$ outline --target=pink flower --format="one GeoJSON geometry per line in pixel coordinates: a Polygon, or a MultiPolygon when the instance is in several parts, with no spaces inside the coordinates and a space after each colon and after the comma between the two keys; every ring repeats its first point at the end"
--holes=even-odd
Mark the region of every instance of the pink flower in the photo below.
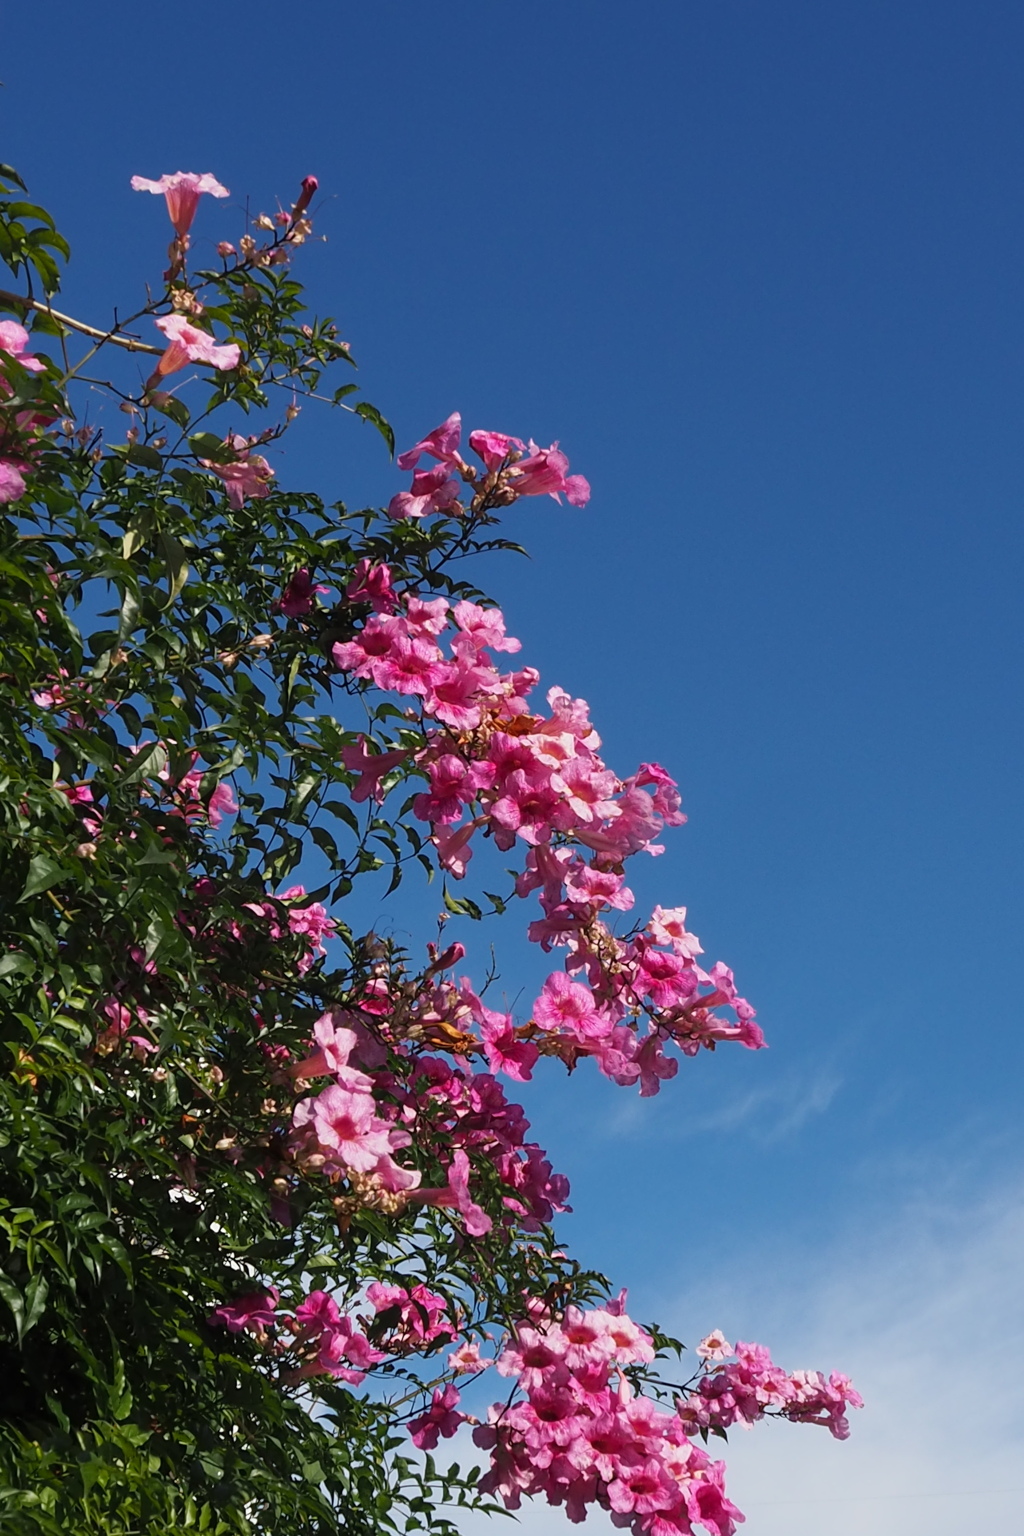
{"type": "Polygon", "coordinates": [[[396,461],[397,467],[402,470],[414,470],[424,452],[443,463],[459,465],[463,462],[457,452],[461,437],[461,415],[456,411],[443,423],[410,449],[399,455],[396,461]]]}
{"type": "Polygon", "coordinates": [[[480,824],[480,818],[463,824],[453,829],[446,826],[438,826],[431,839],[437,850],[439,862],[445,870],[458,880],[464,878],[469,860],[472,856],[472,850],[469,846],[472,836],[480,824]]]}
{"type": "Polygon", "coordinates": [[[217,1308],[208,1320],[211,1325],[219,1324],[227,1327],[230,1332],[237,1333],[247,1330],[261,1334],[274,1323],[276,1310],[281,1295],[275,1286],[268,1289],[242,1295],[233,1302],[217,1308]]]}
{"type": "Polygon", "coordinates": [[[376,1118],[373,1096],[365,1092],[353,1092],[337,1086],[330,1086],[322,1091],[312,1102],[310,1115],[299,1117],[309,1101],[304,1101],[296,1110],[293,1122],[297,1125],[310,1119],[320,1146],[333,1152],[337,1161],[349,1168],[362,1172],[371,1171],[380,1157],[388,1153],[391,1146],[388,1128],[376,1118]]]}
{"type": "Polygon", "coordinates": [[[182,368],[189,362],[203,363],[222,371],[229,371],[238,367],[241,356],[241,349],[235,342],[218,346],[211,335],[188,322],[182,314],[155,317],[155,324],[171,341],[146,386],[151,387],[159,379],[182,368]]]}
{"type": "Polygon", "coordinates": [[[610,1026],[598,1013],[593,995],[589,988],[574,982],[563,971],[550,975],[534,1005],[533,1014],[535,1022],[542,1029],[556,1031],[566,1030],[578,1038],[587,1039],[607,1034],[610,1026]]]}
{"type": "Polygon", "coordinates": [[[460,489],[459,479],[450,476],[446,464],[440,463],[434,469],[415,470],[410,491],[395,494],[388,506],[388,513],[394,520],[418,519],[434,511],[444,511],[457,501],[460,489]]]}
{"type": "Polygon", "coordinates": [[[25,481],[18,464],[8,458],[0,458],[0,504],[6,504],[19,500],[25,492],[25,481]]]}
{"type": "Polygon", "coordinates": [[[520,439],[500,433],[483,430],[475,430],[470,435],[469,441],[472,449],[482,460],[490,473],[496,471],[515,449],[524,453],[526,445],[520,439]]]}
{"type": "Polygon", "coordinates": [[[548,494],[560,502],[560,492],[564,492],[571,505],[582,507],[588,503],[591,493],[589,483],[582,475],[566,476],[569,462],[556,443],[545,450],[530,442],[530,457],[521,459],[514,465],[510,475],[510,484],[518,496],[548,494]]]}
{"type": "Polygon", "coordinates": [[[302,179],[300,195],[293,207],[292,214],[293,220],[299,217],[305,210],[318,188],[318,178],[312,175],[307,175],[302,179]]]}
{"type": "Polygon", "coordinates": [[[488,1232],[492,1225],[491,1219],[483,1209],[472,1201],[469,1190],[470,1163],[467,1155],[461,1148],[454,1153],[448,1172],[448,1184],[445,1188],[419,1189],[412,1198],[418,1203],[453,1209],[463,1216],[466,1230],[471,1236],[481,1236],[488,1232]]]}
{"type": "Polygon", "coordinates": [[[189,231],[197,209],[200,196],[205,193],[220,198],[227,197],[230,193],[209,173],[199,174],[179,172],[165,175],[157,182],[137,175],[131,178],[132,189],[164,195],[171,221],[179,237],[185,236],[189,231]]]}
{"type": "Polygon", "coordinates": [[[697,1345],[695,1353],[702,1361],[721,1362],[733,1354],[732,1346],[721,1331],[716,1328],[697,1345]]]}
{"type": "Polygon", "coordinates": [[[0,323],[0,350],[13,358],[24,368],[30,372],[37,373],[44,371],[45,367],[44,363],[25,350],[29,343],[29,333],[19,322],[3,319],[0,323]]]}
{"type": "Polygon", "coordinates": [[[436,824],[449,824],[459,821],[464,806],[475,798],[480,789],[491,782],[490,764],[484,763],[468,765],[458,755],[446,754],[428,764],[430,788],[428,793],[418,795],[413,803],[413,812],[419,819],[436,824]]]}
{"type": "Polygon", "coordinates": [[[498,673],[488,665],[474,665],[460,659],[450,663],[443,663],[436,668],[431,687],[425,698],[424,709],[429,715],[458,731],[463,732],[476,729],[481,723],[484,698],[495,691],[498,681],[498,673]]]}
{"type": "Polygon", "coordinates": [[[346,595],[353,602],[369,602],[376,613],[392,613],[397,605],[397,599],[391,587],[391,571],[386,564],[374,565],[369,558],[363,558],[355,567],[350,581],[346,589],[346,595]]]}
{"type": "MultiPolygon", "coordinates": [[[[224,482],[229,503],[234,510],[241,511],[246,498],[263,499],[269,495],[273,473],[266,459],[250,452],[250,446],[244,438],[236,434],[226,439],[226,444],[234,450],[237,456],[232,463],[221,463],[203,459],[199,462],[224,482]]],[[[219,353],[228,349],[215,348],[219,353]]],[[[282,598],[282,611],[286,611],[282,598]]],[[[329,590],[321,587],[319,591],[329,590]]]]}
{"type": "Polygon", "coordinates": [[[432,1450],[437,1446],[439,1435],[448,1438],[454,1435],[467,1416],[455,1410],[460,1400],[459,1390],[450,1382],[442,1389],[435,1389],[430,1407],[426,1413],[410,1421],[408,1428],[413,1443],[421,1450],[432,1450]]]}
{"type": "Polygon", "coordinates": [[[504,618],[500,609],[483,607],[468,601],[461,601],[453,608],[453,617],[460,630],[471,638],[476,646],[497,651],[513,653],[521,650],[521,642],[517,639],[506,636],[504,618]]]}
{"type": "Polygon", "coordinates": [[[312,609],[314,594],[326,594],[331,589],[323,585],[314,585],[308,568],[301,568],[294,572],[281,596],[274,605],[281,613],[288,617],[300,617],[312,609]]]}
{"type": "Polygon", "coordinates": [[[511,1016],[481,1008],[480,1032],[489,1067],[492,1072],[502,1071],[514,1081],[525,1082],[531,1079],[533,1068],[540,1056],[537,1046],[526,1040],[516,1039],[511,1016]]]}
{"type": "Polygon", "coordinates": [[[483,1359],[480,1354],[480,1347],[476,1340],[465,1342],[449,1354],[448,1359],[449,1368],[456,1374],[478,1373],[489,1367],[493,1362],[488,1359],[483,1359]]]}
{"type": "Polygon", "coordinates": [[[359,779],[352,791],[352,801],[359,803],[372,798],[378,803],[382,803],[387,792],[381,787],[381,780],[409,756],[408,750],[400,749],[379,753],[370,753],[367,748],[367,737],[360,735],[357,744],[342,748],[341,759],[345,767],[359,774],[359,779]]]}
{"type": "Polygon", "coordinates": [[[693,959],[703,951],[697,938],[685,929],[686,907],[664,909],[660,905],[655,907],[647,926],[647,930],[656,944],[671,946],[677,954],[693,959]]]}

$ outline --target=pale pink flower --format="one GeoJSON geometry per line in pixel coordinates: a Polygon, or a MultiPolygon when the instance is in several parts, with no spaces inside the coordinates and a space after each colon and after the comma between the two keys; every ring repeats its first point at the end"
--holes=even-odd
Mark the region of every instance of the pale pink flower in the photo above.
{"type": "Polygon", "coordinates": [[[165,195],[169,216],[178,236],[183,237],[188,233],[197,209],[200,196],[205,193],[218,198],[228,197],[229,193],[210,173],[178,173],[166,174],[156,181],[136,175],[131,178],[132,189],[165,195]]]}
{"type": "Polygon", "coordinates": [[[241,356],[240,347],[234,343],[219,345],[209,333],[194,326],[182,314],[174,314],[156,317],[155,323],[169,340],[170,344],[159,361],[155,371],[148,383],[149,388],[157,380],[184,367],[189,362],[203,363],[222,371],[229,371],[238,367],[241,356]]]}
{"type": "Polygon", "coordinates": [[[696,936],[688,932],[685,927],[686,907],[665,909],[658,905],[653,910],[647,929],[656,944],[673,947],[677,954],[693,959],[703,951],[696,936]]]}
{"type": "Polygon", "coordinates": [[[732,1346],[721,1331],[716,1329],[708,1335],[697,1345],[695,1353],[702,1361],[722,1362],[732,1355],[733,1351],[732,1346]]]}
{"type": "MultiPolygon", "coordinates": [[[[269,495],[273,472],[265,458],[252,452],[247,440],[237,434],[228,437],[226,444],[236,452],[236,459],[228,464],[203,459],[199,462],[223,481],[230,505],[235,511],[240,511],[246,499],[264,499],[269,495]]],[[[282,600],[282,611],[287,611],[282,600]]],[[[318,591],[329,590],[321,587],[318,591]]]]}
{"type": "Polygon", "coordinates": [[[500,609],[483,607],[465,600],[456,604],[453,610],[453,617],[460,630],[471,638],[477,647],[486,647],[492,650],[513,653],[521,650],[521,642],[517,639],[506,636],[504,617],[500,609]]]}
{"type": "Polygon", "coordinates": [[[478,1373],[488,1368],[494,1361],[482,1358],[480,1354],[480,1346],[474,1339],[463,1343],[449,1354],[448,1359],[449,1368],[456,1374],[478,1373]]]}

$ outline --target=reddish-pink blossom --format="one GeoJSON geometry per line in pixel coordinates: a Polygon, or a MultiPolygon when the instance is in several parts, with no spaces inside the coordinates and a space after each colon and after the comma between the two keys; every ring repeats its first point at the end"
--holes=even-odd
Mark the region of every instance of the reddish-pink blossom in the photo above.
{"type": "Polygon", "coordinates": [[[591,494],[589,483],[582,475],[566,475],[570,463],[556,443],[546,449],[541,449],[531,441],[529,456],[518,460],[510,470],[510,483],[518,496],[548,494],[560,502],[560,493],[564,492],[569,502],[576,507],[586,506],[591,494]]]}
{"type": "Polygon", "coordinates": [[[0,504],[6,504],[19,500],[24,494],[26,486],[22,470],[25,467],[8,458],[0,457],[0,504]]]}
{"type": "Polygon", "coordinates": [[[293,572],[282,594],[275,604],[276,609],[287,617],[300,617],[312,608],[315,595],[328,593],[330,588],[321,584],[314,585],[310,571],[304,567],[293,572]]]}

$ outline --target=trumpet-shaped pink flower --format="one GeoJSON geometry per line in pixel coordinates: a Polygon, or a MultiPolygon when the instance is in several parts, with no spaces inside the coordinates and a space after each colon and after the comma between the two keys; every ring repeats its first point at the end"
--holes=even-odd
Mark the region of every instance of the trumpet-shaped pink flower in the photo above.
{"type": "Polygon", "coordinates": [[[566,475],[570,463],[556,443],[546,449],[541,449],[531,442],[529,456],[518,461],[513,468],[510,482],[519,496],[549,494],[558,502],[563,491],[571,505],[583,508],[589,500],[591,492],[589,482],[581,475],[566,475]]]}
{"type": "Polygon", "coordinates": [[[208,1320],[211,1325],[219,1324],[225,1326],[230,1332],[237,1333],[246,1330],[261,1333],[274,1323],[276,1310],[281,1296],[275,1286],[268,1289],[239,1296],[235,1301],[218,1307],[208,1320]]]}
{"type": "Polygon", "coordinates": [[[533,1007],[534,1020],[541,1029],[556,1031],[566,1030],[579,1038],[599,1037],[609,1032],[609,1024],[598,1014],[593,993],[586,987],[573,981],[563,972],[556,972],[549,976],[533,1007]]]}
{"type": "Polygon", "coordinates": [[[454,1435],[467,1416],[455,1410],[460,1400],[459,1390],[450,1382],[442,1389],[435,1389],[430,1407],[425,1414],[411,1420],[408,1427],[411,1440],[421,1450],[433,1450],[437,1445],[439,1436],[449,1438],[454,1435]]]}
{"type": "Polygon", "coordinates": [[[387,564],[373,564],[369,558],[364,558],[354,568],[351,580],[346,588],[346,596],[353,602],[369,602],[376,613],[392,613],[397,605],[397,598],[391,587],[391,572],[387,564]]]}
{"type": "Polygon", "coordinates": [[[448,1172],[448,1185],[444,1188],[419,1189],[412,1198],[416,1202],[437,1207],[454,1209],[463,1217],[466,1231],[473,1236],[482,1236],[491,1229],[492,1221],[485,1211],[472,1200],[469,1189],[470,1162],[467,1155],[461,1148],[454,1153],[448,1172]]]}
{"type": "Polygon", "coordinates": [[[200,196],[205,193],[218,198],[228,197],[229,193],[210,173],[178,173],[166,174],[156,181],[136,175],[131,178],[132,189],[164,195],[172,224],[179,237],[184,237],[189,231],[197,209],[200,196]]]}
{"type": "Polygon", "coordinates": [[[424,452],[443,463],[459,465],[463,463],[457,451],[461,437],[461,415],[456,411],[422,440],[398,456],[396,462],[398,468],[402,470],[414,470],[424,452]]]}
{"type": "MultiPolygon", "coordinates": [[[[250,444],[240,435],[234,434],[226,440],[227,446],[234,450],[236,457],[234,461],[226,463],[200,459],[201,464],[223,481],[230,505],[236,511],[241,510],[246,499],[263,499],[268,496],[274,475],[266,459],[251,452],[250,444]]],[[[282,598],[282,611],[287,611],[282,598]]],[[[325,591],[329,589],[321,587],[316,590],[325,591]]]]}
{"type": "Polygon", "coordinates": [[[352,800],[359,803],[372,798],[382,804],[386,793],[381,785],[381,779],[409,757],[409,753],[405,748],[379,753],[368,752],[366,737],[361,735],[357,744],[342,748],[341,759],[344,766],[360,776],[352,791],[352,800]]]}
{"type": "Polygon", "coordinates": [[[445,511],[457,501],[460,489],[460,482],[457,478],[450,476],[447,464],[443,462],[431,469],[415,470],[410,491],[395,494],[388,506],[388,513],[394,520],[418,519],[434,511],[445,511]]]}
{"type": "Polygon", "coordinates": [[[513,451],[525,452],[526,446],[521,439],[504,434],[485,430],[475,430],[470,435],[469,441],[472,449],[481,459],[489,473],[497,470],[513,451]]]}
{"type": "Polygon", "coordinates": [[[176,314],[157,317],[155,323],[169,340],[170,344],[159,361],[150,383],[182,368],[189,362],[203,363],[222,371],[237,369],[241,356],[241,349],[236,343],[218,344],[210,334],[193,325],[182,315],[176,314]]]}

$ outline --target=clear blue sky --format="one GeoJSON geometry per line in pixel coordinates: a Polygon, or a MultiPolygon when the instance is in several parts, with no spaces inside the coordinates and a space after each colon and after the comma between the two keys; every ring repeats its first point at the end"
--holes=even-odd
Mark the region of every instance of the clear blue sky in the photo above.
{"type": "MultiPolygon", "coordinates": [[[[694,1336],[717,1323],[747,1335],[770,1325],[799,1348],[802,1323],[869,1252],[880,1307],[919,1261],[925,1308],[972,1243],[971,1212],[1013,1210],[1024,1174],[1021,1104],[1021,616],[1024,365],[1024,9],[1003,0],[635,0],[467,0],[161,7],[108,1],[35,7],[0,7],[3,148],[73,241],[66,305],[97,322],[159,274],[166,229],[155,203],[128,191],[130,175],[210,169],[233,191],[232,203],[203,207],[199,237],[237,236],[245,196],[255,212],[292,198],[303,173],[321,178],[320,233],[301,270],[360,358],[363,385],[407,445],[456,408],[474,425],[560,442],[595,489],[585,513],[530,502],[509,519],[536,558],[493,571],[491,585],[542,676],[588,698],[615,767],[657,758],[680,778],[690,822],[632,881],[640,903],[685,904],[708,953],[733,965],[769,1033],[770,1053],[725,1052],[685,1066],[656,1102],[640,1104],[582,1071],[569,1087],[553,1074],[530,1099],[538,1134],[573,1181],[575,1212],[566,1239],[634,1289],[636,1307],[694,1336]]],[[[368,428],[308,414],[277,466],[282,480],[359,502],[383,501],[404,484],[368,428]]],[[[511,991],[537,973],[512,917],[494,937],[511,991]]],[[[942,1502],[885,1506],[928,1536],[962,1529],[942,1502]]],[[[748,1530],[802,1532],[805,1511],[767,1510],[748,1530]]],[[[815,1324],[814,1346],[839,1365],[844,1329],[815,1324]]],[[[1019,1314],[992,1300],[988,1324],[1020,1343],[1019,1314]]],[[[805,1529],[847,1529],[820,1510],[805,1529]]]]}

